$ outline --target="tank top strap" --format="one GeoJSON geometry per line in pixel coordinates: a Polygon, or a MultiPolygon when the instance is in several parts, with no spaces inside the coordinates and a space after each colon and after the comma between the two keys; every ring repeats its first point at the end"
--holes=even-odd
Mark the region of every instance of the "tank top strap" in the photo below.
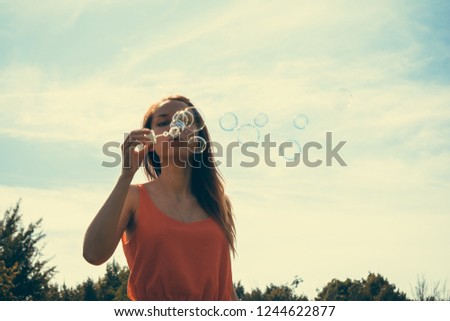
{"type": "Polygon", "coordinates": [[[151,220],[153,225],[156,221],[160,220],[160,218],[157,212],[159,210],[153,202],[153,201],[150,196],[148,191],[144,184],[137,184],[139,191],[138,215],[140,220],[143,221],[151,220]]]}
{"type": "Polygon", "coordinates": [[[149,204],[149,197],[147,189],[144,185],[144,184],[140,183],[142,184],[138,184],[139,194],[139,205],[143,210],[148,209],[151,204],[149,204]]]}
{"type": "Polygon", "coordinates": [[[141,206],[143,198],[143,192],[142,194],[143,189],[143,185],[141,184],[137,184],[138,190],[138,210],[140,211],[142,206],[141,206]]]}
{"type": "Polygon", "coordinates": [[[138,201],[137,216],[139,220],[143,219],[145,216],[144,212],[145,208],[146,207],[144,203],[145,201],[145,187],[142,185],[144,184],[137,184],[138,190],[138,201]]]}
{"type": "Polygon", "coordinates": [[[140,203],[142,199],[143,189],[144,189],[143,184],[137,184],[138,189],[139,193],[139,203],[140,203]]]}

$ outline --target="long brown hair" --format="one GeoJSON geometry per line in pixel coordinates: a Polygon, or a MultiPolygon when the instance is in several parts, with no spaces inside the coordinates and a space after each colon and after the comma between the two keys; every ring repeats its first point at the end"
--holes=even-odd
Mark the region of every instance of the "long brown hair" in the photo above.
{"type": "MultiPolygon", "coordinates": [[[[227,239],[234,256],[236,255],[235,242],[235,229],[233,209],[231,203],[224,190],[224,181],[222,176],[218,169],[213,156],[210,136],[206,126],[198,131],[196,135],[201,136],[206,142],[206,148],[201,155],[201,159],[196,161],[194,166],[192,166],[191,187],[191,191],[196,198],[203,210],[215,220],[223,230],[227,239]]],[[[151,129],[151,125],[154,114],[156,110],[163,102],[176,100],[184,103],[188,106],[194,106],[189,99],[181,95],[169,95],[150,106],[144,116],[143,123],[143,128],[151,129]]],[[[149,180],[157,179],[161,172],[159,157],[154,151],[149,151],[144,160],[144,172],[149,180]]],[[[198,122],[202,117],[194,107],[194,119],[198,122]]]]}

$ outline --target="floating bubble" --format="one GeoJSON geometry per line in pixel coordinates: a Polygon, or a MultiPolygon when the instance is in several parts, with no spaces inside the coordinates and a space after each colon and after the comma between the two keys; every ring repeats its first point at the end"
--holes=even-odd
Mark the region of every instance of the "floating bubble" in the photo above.
{"type": "Polygon", "coordinates": [[[344,88],[342,88],[335,91],[333,97],[334,108],[338,110],[342,110],[346,109],[350,107],[352,103],[352,95],[350,91],[344,88]]]}
{"type": "Polygon", "coordinates": [[[286,160],[291,161],[296,160],[298,156],[299,157],[300,157],[301,147],[299,143],[296,140],[292,139],[291,140],[287,140],[287,141],[280,144],[279,149],[279,155],[284,157],[286,160]]]}
{"type": "Polygon", "coordinates": [[[234,113],[230,112],[225,112],[227,113],[223,114],[219,120],[219,123],[222,129],[226,131],[231,131],[235,129],[237,127],[238,123],[238,118],[234,113]]]}
{"type": "Polygon", "coordinates": [[[296,115],[293,121],[294,127],[298,129],[305,129],[305,128],[309,123],[308,117],[306,115],[302,114],[297,114],[299,115],[296,115]]]}
{"type": "Polygon", "coordinates": [[[268,116],[264,113],[258,113],[254,118],[254,122],[256,126],[260,127],[260,128],[265,126],[268,122],[268,116]]]}
{"type": "Polygon", "coordinates": [[[196,153],[201,153],[206,149],[207,145],[206,140],[200,136],[192,136],[188,141],[188,147],[191,152],[196,153]]]}
{"type": "Polygon", "coordinates": [[[259,141],[259,129],[253,125],[251,124],[245,124],[241,126],[240,126],[237,131],[237,137],[238,141],[242,144],[246,142],[255,142],[259,141]]]}

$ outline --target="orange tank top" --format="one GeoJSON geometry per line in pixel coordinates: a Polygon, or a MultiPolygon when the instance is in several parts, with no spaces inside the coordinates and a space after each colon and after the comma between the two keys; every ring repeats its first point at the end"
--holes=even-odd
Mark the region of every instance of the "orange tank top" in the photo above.
{"type": "Polygon", "coordinates": [[[137,213],[136,228],[131,239],[127,240],[125,232],[122,237],[122,244],[124,252],[130,271],[127,290],[128,296],[131,300],[209,300],[213,301],[222,300],[231,300],[232,282],[232,277],[229,246],[225,234],[212,217],[190,223],[185,223],[171,218],[156,207],[145,187],[140,183],[139,187],[139,207],[137,213]]]}

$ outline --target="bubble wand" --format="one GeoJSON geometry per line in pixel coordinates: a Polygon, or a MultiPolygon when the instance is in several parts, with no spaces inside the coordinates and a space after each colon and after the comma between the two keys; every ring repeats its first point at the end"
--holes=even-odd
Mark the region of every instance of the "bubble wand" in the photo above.
{"type": "MultiPolygon", "coordinates": [[[[199,131],[204,127],[204,123],[200,124],[195,124],[195,119],[193,114],[191,111],[195,107],[190,107],[186,109],[176,112],[172,118],[172,122],[170,123],[170,127],[168,131],[164,131],[162,134],[156,135],[153,129],[151,129],[149,134],[145,136],[149,137],[152,143],[156,143],[158,137],[165,137],[170,136],[174,139],[180,136],[184,130],[189,129],[195,131],[199,131]]],[[[206,142],[201,136],[195,135],[188,140],[188,146],[195,144],[199,144],[200,146],[198,152],[203,152],[206,148],[206,142]]],[[[141,150],[144,148],[143,144],[138,145],[138,149],[141,150]]]]}

